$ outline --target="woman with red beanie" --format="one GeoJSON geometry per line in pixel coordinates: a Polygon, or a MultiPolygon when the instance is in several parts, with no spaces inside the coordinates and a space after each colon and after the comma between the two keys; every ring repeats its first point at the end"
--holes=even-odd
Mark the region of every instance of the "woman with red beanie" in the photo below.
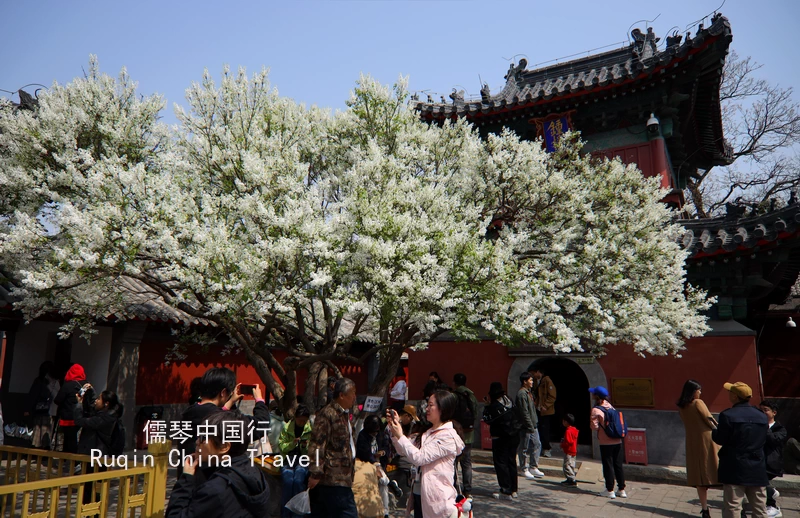
{"type": "Polygon", "coordinates": [[[74,415],[74,408],[78,403],[78,395],[86,380],[84,369],[80,364],[73,364],[66,373],[64,383],[54,400],[55,404],[59,407],[57,415],[58,419],[59,430],[63,435],[63,452],[72,453],[77,453],[78,447],[78,435],[79,427],[75,426],[74,415]]]}

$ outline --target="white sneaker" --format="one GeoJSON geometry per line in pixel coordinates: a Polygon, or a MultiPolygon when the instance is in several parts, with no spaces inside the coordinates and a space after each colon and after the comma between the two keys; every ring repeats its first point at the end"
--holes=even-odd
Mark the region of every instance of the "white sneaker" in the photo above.
{"type": "Polygon", "coordinates": [[[512,500],[512,496],[510,495],[505,494],[501,493],[493,493],[493,498],[500,500],[507,501],[512,500]]]}
{"type": "Polygon", "coordinates": [[[779,518],[783,516],[781,510],[775,507],[766,507],[767,515],[770,518],[779,518]]]}
{"type": "Polygon", "coordinates": [[[543,457],[550,458],[552,457],[551,450],[545,450],[542,454],[543,457]]]}
{"type": "Polygon", "coordinates": [[[615,495],[614,491],[602,491],[600,494],[600,496],[602,496],[606,497],[610,499],[616,499],[616,493],[615,495]]]}
{"type": "Polygon", "coordinates": [[[527,469],[526,468],[523,472],[524,477],[529,480],[532,480],[536,477],[527,469]]]}
{"type": "Polygon", "coordinates": [[[775,488],[773,498],[776,499],[780,497],[780,492],[776,489],[775,488]]]}
{"type": "Polygon", "coordinates": [[[533,476],[537,478],[541,478],[545,476],[545,474],[537,468],[533,468],[531,472],[533,476]]]}
{"type": "Polygon", "coordinates": [[[518,493],[517,492],[513,492],[511,495],[512,499],[515,499],[519,497],[518,493]]]}
{"type": "Polygon", "coordinates": [[[627,494],[625,490],[620,490],[616,493],[618,497],[623,498],[628,498],[627,494]]]}

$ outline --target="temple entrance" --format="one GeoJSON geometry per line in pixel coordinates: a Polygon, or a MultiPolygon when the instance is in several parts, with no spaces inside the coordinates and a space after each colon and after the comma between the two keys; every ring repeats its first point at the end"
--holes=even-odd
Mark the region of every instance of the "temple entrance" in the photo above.
{"type": "Polygon", "coordinates": [[[537,359],[530,363],[527,370],[531,370],[535,367],[541,368],[544,374],[550,377],[557,390],[557,399],[555,405],[555,417],[552,423],[550,434],[551,443],[556,446],[564,435],[564,429],[561,422],[562,415],[571,414],[575,417],[575,425],[579,431],[578,444],[592,445],[592,436],[589,417],[591,409],[590,397],[588,391],[590,387],[587,377],[580,365],[569,359],[554,357],[546,357],[537,359]]]}

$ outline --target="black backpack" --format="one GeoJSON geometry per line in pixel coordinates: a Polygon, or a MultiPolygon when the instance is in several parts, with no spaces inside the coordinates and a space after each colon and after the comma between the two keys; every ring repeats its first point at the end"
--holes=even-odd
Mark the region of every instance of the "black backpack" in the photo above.
{"type": "Polygon", "coordinates": [[[455,418],[465,431],[471,431],[474,429],[475,415],[471,399],[468,393],[464,391],[454,391],[458,402],[455,414],[455,418]]]}

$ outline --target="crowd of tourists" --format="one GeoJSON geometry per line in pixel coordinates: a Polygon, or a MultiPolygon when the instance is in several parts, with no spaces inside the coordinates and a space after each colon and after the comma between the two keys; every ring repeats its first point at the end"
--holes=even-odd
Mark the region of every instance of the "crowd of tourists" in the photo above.
{"type": "MultiPolygon", "coordinates": [[[[330,377],[325,404],[315,414],[301,404],[285,419],[276,401],[268,402],[259,385],[241,385],[230,368],[212,368],[191,383],[191,399],[181,418],[188,435],[179,445],[183,459],[165,517],[266,516],[271,500],[267,474],[251,461],[254,443],[258,453],[280,455],[281,495],[272,495],[281,501],[282,517],[388,517],[392,508],[404,508],[407,516],[456,518],[472,506],[472,446],[475,439],[474,427],[481,419],[488,424],[498,488],[492,497],[513,502],[519,495],[519,479],[535,480],[544,476],[539,464],[542,457],[551,457],[551,439],[557,394],[555,384],[539,367],[520,374],[520,389],[510,398],[500,382],[491,382],[480,417],[478,400],[462,373],[454,374],[451,388],[434,372],[430,373],[420,405],[409,404],[404,372],[400,371],[391,387],[386,415],[367,414],[360,431],[355,430],[356,385],[351,379],[330,377]],[[219,434],[198,435],[203,426],[221,430],[232,423],[255,432],[247,442],[219,434]],[[240,413],[238,404],[249,394],[254,401],[251,416],[240,413]],[[321,462],[298,462],[301,456],[321,462]]],[[[772,400],[751,406],[752,390],[742,382],[724,384],[733,406],[715,419],[701,398],[700,383],[688,379],[677,404],[686,430],[686,459],[688,484],[697,488],[703,517],[709,517],[708,488],[723,486],[723,517],[738,518],[746,498],[756,518],[782,516],[771,480],[784,474],[785,457],[799,447],[777,420],[778,408],[772,400]]],[[[84,454],[98,448],[105,454],[119,454],[124,444],[123,407],[115,393],[95,390],[81,365],[73,364],[60,381],[50,362],[44,362],[31,388],[26,414],[34,428],[34,446],[84,454]]],[[[590,433],[597,434],[605,483],[604,498],[627,498],[622,449],[625,426],[621,413],[612,406],[606,387],[591,387],[590,433]]],[[[577,487],[576,464],[579,432],[572,414],[561,415],[564,487],[577,487]]]]}
{"type": "Polygon", "coordinates": [[[98,392],[88,380],[84,368],[79,364],[72,364],[61,377],[53,362],[47,361],[40,365],[38,375],[32,383],[23,415],[25,422],[32,432],[31,436],[32,448],[58,450],[68,453],[89,455],[94,450],[98,450],[104,455],[114,455],[122,453],[125,440],[125,431],[121,421],[123,406],[115,392],[107,390],[98,392]]]}

